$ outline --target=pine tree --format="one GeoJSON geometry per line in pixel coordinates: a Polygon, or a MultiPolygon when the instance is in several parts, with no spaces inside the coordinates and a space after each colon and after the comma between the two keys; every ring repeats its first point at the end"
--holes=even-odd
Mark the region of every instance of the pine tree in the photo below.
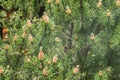
{"type": "Polygon", "coordinates": [[[117,1],[111,0],[71,0],[28,0],[0,0],[0,33],[1,37],[0,42],[0,79],[5,80],[80,80],[118,80],[120,72],[119,73],[120,65],[119,61],[120,51],[119,45],[120,43],[120,35],[119,31],[120,29],[119,25],[120,19],[120,0],[115,0],[117,1]]]}

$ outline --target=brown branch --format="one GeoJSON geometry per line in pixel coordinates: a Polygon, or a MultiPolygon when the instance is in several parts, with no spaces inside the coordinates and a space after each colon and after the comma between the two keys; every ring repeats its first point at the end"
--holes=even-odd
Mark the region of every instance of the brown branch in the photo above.
{"type": "Polygon", "coordinates": [[[72,37],[74,25],[73,20],[71,23],[70,21],[69,28],[69,32],[67,42],[68,42],[64,49],[65,53],[66,52],[70,49],[72,48],[72,37]]]}

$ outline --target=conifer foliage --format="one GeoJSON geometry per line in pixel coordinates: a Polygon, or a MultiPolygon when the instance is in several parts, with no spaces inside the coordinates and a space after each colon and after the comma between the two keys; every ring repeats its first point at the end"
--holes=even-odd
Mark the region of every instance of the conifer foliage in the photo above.
{"type": "Polygon", "coordinates": [[[120,78],[120,20],[120,0],[0,0],[0,58],[0,80],[119,80],[120,78]]]}

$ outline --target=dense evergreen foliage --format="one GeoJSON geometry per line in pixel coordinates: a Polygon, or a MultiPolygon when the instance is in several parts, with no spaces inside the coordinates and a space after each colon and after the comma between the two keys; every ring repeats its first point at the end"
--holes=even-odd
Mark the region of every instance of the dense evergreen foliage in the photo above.
{"type": "Polygon", "coordinates": [[[119,80],[120,78],[120,0],[0,0],[0,36],[1,34],[0,43],[0,80],[119,80]]]}

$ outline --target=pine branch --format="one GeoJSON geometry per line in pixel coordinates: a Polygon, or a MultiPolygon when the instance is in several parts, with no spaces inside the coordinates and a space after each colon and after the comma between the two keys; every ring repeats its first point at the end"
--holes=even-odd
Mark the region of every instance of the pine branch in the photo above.
{"type": "Polygon", "coordinates": [[[47,29],[47,25],[45,25],[44,33],[41,40],[39,42],[39,46],[43,45],[42,44],[42,40],[43,41],[46,35],[47,29]]]}
{"type": "Polygon", "coordinates": [[[68,43],[66,47],[65,45],[64,51],[66,52],[70,49],[72,48],[72,37],[74,26],[74,22],[72,20],[69,24],[69,33],[67,37],[68,37],[67,41],[68,43]]]}

